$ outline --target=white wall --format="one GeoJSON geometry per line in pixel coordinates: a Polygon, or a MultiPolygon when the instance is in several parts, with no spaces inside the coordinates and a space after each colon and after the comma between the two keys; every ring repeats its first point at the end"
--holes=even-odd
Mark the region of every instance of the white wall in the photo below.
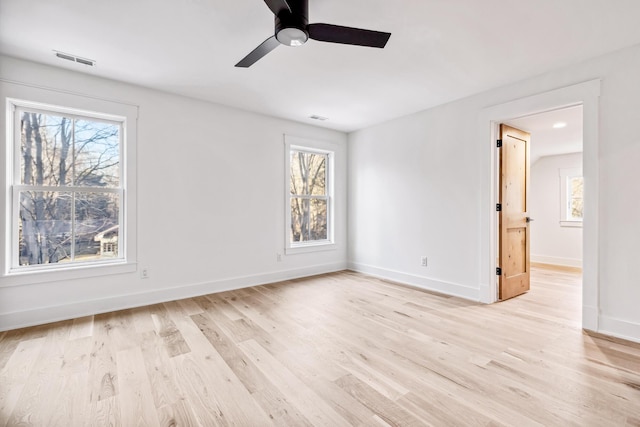
{"type": "MultiPolygon", "coordinates": [[[[582,152],[563,155],[545,156],[537,160],[531,167],[530,200],[530,216],[535,220],[531,225],[531,261],[536,262],[577,267],[582,267],[582,227],[569,227],[560,225],[561,193],[560,169],[582,168],[582,152]]],[[[535,144],[535,134],[533,136],[532,144],[535,144]]]]}
{"type": "MultiPolygon", "coordinates": [[[[78,280],[39,283],[20,286],[4,286],[0,277],[0,330],[195,295],[342,269],[346,267],[346,136],[342,133],[254,114],[178,96],[6,57],[0,57],[0,79],[78,93],[93,97],[115,100],[139,106],[137,165],[138,189],[138,264],[149,268],[150,278],[143,280],[135,273],[78,280]],[[277,262],[275,253],[283,253],[285,236],[284,209],[284,134],[332,142],[336,145],[336,250],[308,254],[282,255],[282,262],[277,262]]],[[[4,150],[0,150],[2,171],[5,167],[4,150]]],[[[3,105],[5,96],[0,87],[3,105]]]]}
{"type": "Polygon", "coordinates": [[[349,138],[349,266],[354,269],[478,300],[482,281],[482,235],[489,234],[487,221],[483,219],[489,201],[482,200],[485,158],[487,141],[477,131],[482,110],[487,107],[598,78],[602,79],[600,103],[599,144],[599,256],[599,316],[597,330],[640,341],[640,286],[633,266],[640,255],[637,237],[640,233],[640,198],[628,196],[629,183],[640,180],[640,136],[636,130],[640,109],[640,45],[579,64],[352,133],[349,138]],[[421,268],[419,258],[428,255],[429,265],[421,268]]]}

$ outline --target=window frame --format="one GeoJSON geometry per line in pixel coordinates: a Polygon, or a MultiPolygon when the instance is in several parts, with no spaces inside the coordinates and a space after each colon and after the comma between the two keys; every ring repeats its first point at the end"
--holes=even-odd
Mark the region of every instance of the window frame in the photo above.
{"type": "Polygon", "coordinates": [[[0,258],[0,287],[39,283],[135,272],[137,247],[136,230],[136,178],[135,174],[138,106],[29,86],[16,83],[2,82],[3,95],[6,117],[3,123],[6,139],[3,161],[6,167],[6,174],[1,178],[5,193],[0,211],[4,225],[1,231],[5,255],[0,258]],[[97,192],[115,193],[120,195],[119,218],[119,249],[123,253],[113,259],[30,266],[20,266],[15,246],[19,238],[19,197],[20,191],[37,191],[41,189],[57,191],[69,190],[74,193],[97,192]],[[58,187],[23,185],[20,179],[20,112],[24,110],[77,118],[120,124],[119,187],[62,186],[58,187]]]}
{"type": "Polygon", "coordinates": [[[334,228],[334,198],[335,156],[335,147],[330,143],[301,138],[285,135],[285,250],[285,254],[291,254],[312,252],[335,249],[334,228]],[[291,242],[291,200],[301,195],[291,195],[291,151],[298,151],[315,154],[326,155],[327,161],[325,166],[326,180],[326,194],[324,197],[312,196],[307,196],[310,198],[321,198],[327,202],[327,239],[301,242],[291,242]]]}
{"type": "Polygon", "coordinates": [[[560,219],[559,223],[561,227],[582,227],[583,223],[583,218],[578,218],[572,217],[570,213],[571,209],[571,203],[572,197],[568,194],[571,190],[570,179],[579,177],[584,179],[583,175],[582,168],[559,169],[560,185],[560,219]]]}

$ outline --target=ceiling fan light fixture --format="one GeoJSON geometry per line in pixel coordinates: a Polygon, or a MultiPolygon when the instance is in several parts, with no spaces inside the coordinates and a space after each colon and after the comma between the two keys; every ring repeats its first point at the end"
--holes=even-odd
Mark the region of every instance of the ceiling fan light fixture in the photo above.
{"type": "Polygon", "coordinates": [[[291,27],[289,28],[284,28],[279,31],[276,36],[277,40],[282,44],[288,46],[295,47],[303,45],[308,39],[308,34],[304,31],[300,29],[291,27]]]}

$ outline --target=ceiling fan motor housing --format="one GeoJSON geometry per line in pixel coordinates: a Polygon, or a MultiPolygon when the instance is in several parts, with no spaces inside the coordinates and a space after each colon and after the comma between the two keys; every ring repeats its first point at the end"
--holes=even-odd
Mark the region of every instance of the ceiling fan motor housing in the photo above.
{"type": "Polygon", "coordinates": [[[283,11],[275,17],[275,35],[279,42],[288,46],[298,46],[305,43],[309,39],[309,34],[307,30],[308,22],[308,0],[289,0],[286,2],[290,5],[291,12],[287,11],[283,11]]]}
{"type": "Polygon", "coordinates": [[[383,32],[323,23],[308,24],[308,0],[264,0],[267,6],[275,16],[275,33],[268,38],[236,64],[236,67],[247,68],[262,58],[281,44],[288,46],[300,46],[304,44],[311,38],[317,41],[378,48],[384,48],[391,34],[383,32]]]}

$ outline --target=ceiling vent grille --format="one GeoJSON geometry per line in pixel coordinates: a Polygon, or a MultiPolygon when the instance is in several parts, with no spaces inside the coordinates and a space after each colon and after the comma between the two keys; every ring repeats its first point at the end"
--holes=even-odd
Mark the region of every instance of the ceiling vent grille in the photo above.
{"type": "Polygon", "coordinates": [[[54,51],[55,55],[59,58],[73,62],[74,62],[89,66],[95,66],[95,60],[80,57],[70,54],[62,52],[56,51],[54,51]]]}

